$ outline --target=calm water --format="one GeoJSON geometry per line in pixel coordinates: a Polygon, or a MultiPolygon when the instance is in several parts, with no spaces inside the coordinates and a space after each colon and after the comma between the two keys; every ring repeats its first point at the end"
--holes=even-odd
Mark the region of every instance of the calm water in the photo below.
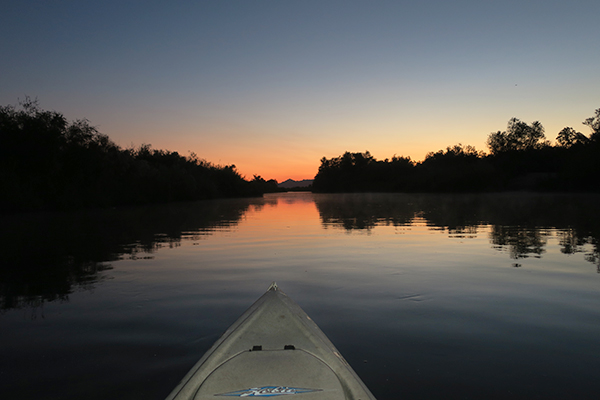
{"type": "Polygon", "coordinates": [[[596,399],[600,390],[600,196],[511,194],[491,195],[318,195],[299,193],[266,196],[260,199],[228,200],[86,212],[4,217],[0,225],[0,342],[0,398],[37,399],[163,399],[220,334],[275,281],[316,321],[379,399],[596,399]]]}

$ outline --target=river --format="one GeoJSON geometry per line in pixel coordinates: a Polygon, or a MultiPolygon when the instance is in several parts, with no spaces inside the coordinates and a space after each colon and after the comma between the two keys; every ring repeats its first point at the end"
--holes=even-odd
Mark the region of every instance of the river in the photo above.
{"type": "Polygon", "coordinates": [[[513,194],[440,195],[430,194],[338,194],[284,193],[249,199],[234,199],[101,210],[4,216],[0,225],[2,259],[0,264],[0,399],[164,399],[189,369],[236,318],[274,282],[306,311],[328,336],[378,399],[595,399],[600,391],[600,200],[599,195],[513,194]]]}

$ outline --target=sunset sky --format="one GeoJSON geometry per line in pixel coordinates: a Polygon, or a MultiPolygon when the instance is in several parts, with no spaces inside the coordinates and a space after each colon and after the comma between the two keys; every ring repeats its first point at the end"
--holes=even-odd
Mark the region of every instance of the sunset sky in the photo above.
{"type": "Polygon", "coordinates": [[[241,1],[115,1],[3,0],[0,12],[0,105],[16,104],[27,96],[38,98],[41,108],[60,111],[70,120],[85,118],[123,148],[145,144],[187,155],[190,151],[215,164],[233,164],[249,179],[256,173],[267,179],[303,179],[315,176],[322,157],[335,157],[346,151],[370,151],[378,160],[403,155],[421,161],[426,154],[460,142],[484,151],[488,133],[505,129],[511,116],[529,122],[541,120],[551,141],[565,125],[587,134],[589,130],[580,123],[600,107],[600,0],[406,1],[249,0],[241,1]]]}

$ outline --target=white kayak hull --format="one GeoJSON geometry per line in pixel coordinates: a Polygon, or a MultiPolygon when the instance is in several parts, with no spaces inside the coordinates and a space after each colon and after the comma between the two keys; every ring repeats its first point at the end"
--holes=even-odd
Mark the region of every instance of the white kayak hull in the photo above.
{"type": "Polygon", "coordinates": [[[299,400],[367,400],[375,398],[331,342],[303,310],[274,284],[232,325],[187,374],[166,400],[217,400],[224,397],[271,397],[293,395],[300,395],[299,400]]]}

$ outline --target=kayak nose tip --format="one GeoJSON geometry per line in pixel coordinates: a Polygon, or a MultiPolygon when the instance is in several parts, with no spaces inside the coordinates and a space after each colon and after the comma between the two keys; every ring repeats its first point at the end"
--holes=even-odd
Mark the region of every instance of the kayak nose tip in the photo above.
{"type": "Polygon", "coordinates": [[[277,283],[274,280],[270,285],[268,289],[268,291],[277,291],[278,289],[277,283]]]}

